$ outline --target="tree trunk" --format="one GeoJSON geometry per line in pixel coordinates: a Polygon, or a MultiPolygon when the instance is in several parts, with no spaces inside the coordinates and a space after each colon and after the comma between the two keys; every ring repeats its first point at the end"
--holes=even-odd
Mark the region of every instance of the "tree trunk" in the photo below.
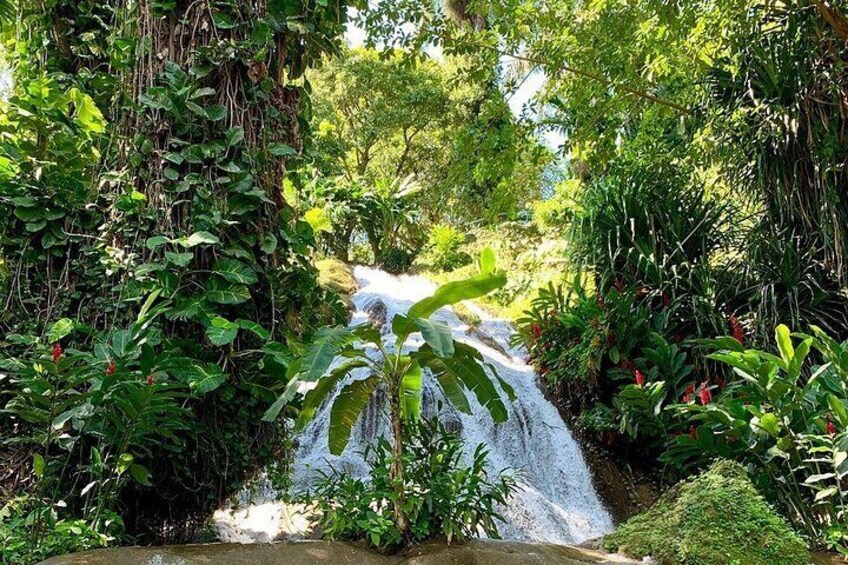
{"type": "Polygon", "coordinates": [[[400,405],[400,381],[392,383],[390,394],[390,414],[393,438],[392,453],[392,461],[389,474],[391,483],[396,495],[393,512],[395,523],[403,538],[407,538],[409,533],[409,521],[404,509],[405,503],[405,491],[403,461],[403,446],[404,428],[400,405]]]}

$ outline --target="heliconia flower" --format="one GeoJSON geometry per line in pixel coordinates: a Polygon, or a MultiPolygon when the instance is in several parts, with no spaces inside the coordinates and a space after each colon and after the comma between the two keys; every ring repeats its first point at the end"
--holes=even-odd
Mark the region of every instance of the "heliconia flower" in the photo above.
{"type": "Polygon", "coordinates": [[[827,433],[830,435],[835,435],[838,431],[838,430],[835,424],[829,419],[827,420],[826,427],[827,433]]]}
{"type": "Polygon", "coordinates": [[[697,430],[693,424],[690,428],[689,433],[689,437],[694,440],[697,440],[697,430]]]}
{"type": "Polygon", "coordinates": [[[704,385],[699,392],[699,397],[702,405],[706,405],[710,403],[711,399],[712,399],[710,390],[704,385]]]}
{"type": "Polygon", "coordinates": [[[60,344],[58,342],[53,345],[52,352],[52,358],[54,363],[58,362],[58,361],[63,353],[63,350],[60,344]]]}
{"type": "Polygon", "coordinates": [[[149,374],[146,379],[147,383],[148,388],[149,387],[153,386],[153,385],[155,381],[153,374],[149,374]]]}
{"type": "Polygon", "coordinates": [[[735,315],[731,315],[729,321],[730,328],[732,337],[737,340],[740,344],[744,343],[745,338],[744,333],[735,315]]]}
{"type": "Polygon", "coordinates": [[[634,373],[636,385],[640,387],[644,386],[645,382],[645,378],[642,372],[637,369],[633,371],[635,372],[634,373]]]}
{"type": "Polygon", "coordinates": [[[109,358],[109,363],[105,372],[106,376],[110,376],[116,373],[116,365],[113,359],[109,358]]]}

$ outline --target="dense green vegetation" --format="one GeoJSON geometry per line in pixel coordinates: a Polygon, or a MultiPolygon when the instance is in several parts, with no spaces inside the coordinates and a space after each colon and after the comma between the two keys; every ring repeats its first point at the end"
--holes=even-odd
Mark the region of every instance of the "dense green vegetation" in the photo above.
{"type": "Polygon", "coordinates": [[[516,323],[516,337],[566,418],[613,461],[638,468],[661,487],[685,480],[608,540],[608,546],[671,563],[800,563],[807,557],[801,544],[848,554],[848,219],[846,129],[848,1],[742,1],[408,0],[0,1],[1,53],[12,83],[0,109],[0,561],[26,564],[57,553],[123,543],[169,543],[200,539],[211,512],[272,461],[286,474],[294,435],[339,385],[327,440],[335,454],[344,450],[359,415],[372,398],[384,399],[394,437],[370,447],[371,482],[330,474],[316,486],[325,535],[394,549],[438,535],[457,540],[497,534],[498,510],[517,486],[511,476],[489,477],[484,445],[466,462],[461,441],[435,422],[419,422],[422,379],[432,372],[449,402],[466,413],[470,391],[496,422],[507,419],[510,388],[432,314],[450,304],[473,327],[478,320],[458,303],[469,298],[516,323]],[[350,264],[377,265],[392,273],[422,273],[443,285],[433,295],[387,323],[396,339],[390,348],[373,326],[346,327],[356,284],[350,264]],[[365,32],[365,46],[345,46],[347,23],[365,32]],[[717,523],[715,513],[737,508],[732,523],[717,523]],[[402,351],[408,336],[419,333],[424,345],[402,351]],[[368,379],[344,381],[357,368],[370,368],[368,379]]]}
{"type": "Polygon", "coordinates": [[[756,491],[743,468],[736,464],[719,460],[703,474],[673,487],[649,510],[633,518],[604,540],[605,548],[635,557],[652,556],[663,565],[683,564],[694,565],[744,564],[748,565],[772,563],[778,565],[789,565],[808,562],[809,558],[803,541],[774,511],[756,491]]]}

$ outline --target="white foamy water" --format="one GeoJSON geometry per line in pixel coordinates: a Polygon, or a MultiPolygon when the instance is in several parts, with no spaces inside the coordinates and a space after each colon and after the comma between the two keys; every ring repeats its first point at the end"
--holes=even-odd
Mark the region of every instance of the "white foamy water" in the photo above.
{"type": "MultiPolygon", "coordinates": [[[[575,544],[606,534],[613,529],[612,519],[602,504],[592,484],[590,472],[579,447],[557,410],[542,394],[535,371],[522,360],[523,351],[509,347],[512,327],[504,320],[494,319],[472,305],[468,307],[482,319],[475,333],[447,307],[432,316],[452,327],[454,338],[477,348],[515,390],[518,399],[507,405],[510,415],[507,422],[497,425],[471,394],[467,394],[473,415],[462,414],[447,404],[433,376],[425,375],[422,409],[425,416],[433,416],[441,405],[440,420],[461,433],[469,456],[481,442],[488,448],[491,471],[510,469],[520,471],[521,488],[502,511],[506,523],[499,525],[501,536],[508,540],[575,544]]],[[[384,396],[378,394],[363,413],[352,434],[350,443],[341,456],[331,456],[326,443],[331,402],[326,403],[299,437],[293,476],[295,491],[307,489],[319,472],[334,469],[365,478],[369,470],[362,453],[366,445],[381,435],[390,436],[384,396]]],[[[274,491],[265,484],[241,495],[238,508],[218,511],[215,521],[222,541],[264,541],[303,532],[306,522],[291,509],[276,501],[274,491]]],[[[369,311],[378,300],[385,305],[388,324],[396,313],[405,313],[411,305],[432,293],[436,287],[425,278],[414,276],[393,276],[377,269],[358,267],[354,270],[361,289],[353,298],[356,308],[351,324],[366,323],[369,311]]],[[[404,348],[414,347],[423,342],[420,334],[412,334],[404,348]]],[[[352,373],[350,379],[364,378],[365,373],[352,373]]],[[[387,342],[395,340],[389,331],[387,342]]]]}

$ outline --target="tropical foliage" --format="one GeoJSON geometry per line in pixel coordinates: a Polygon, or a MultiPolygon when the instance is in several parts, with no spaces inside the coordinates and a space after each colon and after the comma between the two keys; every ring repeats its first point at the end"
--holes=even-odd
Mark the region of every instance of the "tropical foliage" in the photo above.
{"type": "Polygon", "coordinates": [[[388,478],[395,491],[391,504],[394,524],[402,541],[407,541],[412,533],[405,487],[404,443],[406,422],[414,423],[420,418],[423,386],[423,368],[432,373],[447,400],[461,412],[470,414],[472,409],[465,392],[472,392],[480,406],[487,409],[496,423],[507,421],[508,413],[498,388],[514,399],[513,389],[495,374],[489,377],[481,354],[467,344],[455,341],[447,324],[430,318],[438,309],[484,295],[504,285],[507,277],[496,269],[494,253],[490,250],[481,255],[478,264],[480,271],[475,277],[447,284],[437,289],[433,295],[412,305],[407,314],[396,314],[390,323],[395,338],[393,346],[387,347],[379,330],[368,324],[350,327],[329,327],[321,329],[303,355],[290,364],[287,387],[263,418],[272,422],[292,399],[301,384],[316,383],[305,396],[296,427],[301,428],[310,421],[319,407],[336,387],[342,387],[332,404],[328,434],[329,452],[339,456],[347,446],[354,424],[379,388],[387,391],[392,437],[391,463],[388,478]],[[425,342],[409,352],[403,348],[412,333],[420,333],[425,342]],[[367,377],[346,382],[348,375],[357,369],[367,369],[367,377]],[[365,345],[377,351],[377,357],[373,359],[365,345]]]}

